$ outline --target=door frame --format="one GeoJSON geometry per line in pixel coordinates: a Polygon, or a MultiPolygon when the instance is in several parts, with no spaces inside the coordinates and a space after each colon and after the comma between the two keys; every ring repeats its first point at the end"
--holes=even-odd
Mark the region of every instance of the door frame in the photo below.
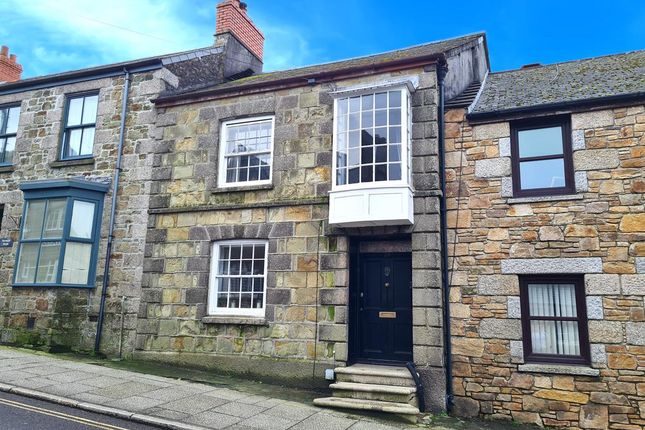
{"type": "MultiPolygon", "coordinates": [[[[359,292],[361,288],[361,258],[360,245],[364,242],[382,242],[407,240],[411,240],[411,235],[397,235],[395,236],[362,238],[364,237],[350,237],[349,246],[349,289],[348,312],[348,365],[360,363],[367,364],[374,364],[396,366],[406,365],[406,361],[374,359],[368,359],[360,356],[360,326],[359,301],[359,292]]],[[[408,252],[384,252],[372,253],[384,256],[390,254],[409,254],[412,258],[412,251],[408,252]]],[[[409,354],[413,357],[413,343],[409,354]]],[[[412,327],[412,320],[410,324],[412,327]]]]}

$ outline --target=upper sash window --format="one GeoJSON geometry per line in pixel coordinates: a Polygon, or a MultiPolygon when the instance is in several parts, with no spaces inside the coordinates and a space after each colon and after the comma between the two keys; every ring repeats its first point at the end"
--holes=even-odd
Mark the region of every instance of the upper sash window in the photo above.
{"type": "Polygon", "coordinates": [[[241,120],[227,121],[222,124],[222,138],[220,143],[219,186],[223,187],[232,186],[247,186],[271,183],[274,124],[274,117],[260,117],[241,120]]]}
{"type": "Polygon", "coordinates": [[[92,157],[93,153],[93,146],[95,135],[97,113],[98,97],[97,93],[74,96],[69,96],[67,104],[67,110],[62,149],[61,159],[71,159],[92,157]]]}
{"type": "Polygon", "coordinates": [[[13,162],[13,157],[15,150],[16,139],[20,110],[20,106],[11,106],[7,107],[0,107],[0,165],[11,165],[13,162]]]}

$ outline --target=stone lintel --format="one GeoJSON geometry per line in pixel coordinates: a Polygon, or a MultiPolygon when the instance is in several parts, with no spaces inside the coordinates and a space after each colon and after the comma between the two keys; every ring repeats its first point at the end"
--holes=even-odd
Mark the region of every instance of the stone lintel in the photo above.
{"type": "Polygon", "coordinates": [[[526,259],[510,259],[502,260],[501,265],[501,270],[503,274],[562,274],[566,273],[573,274],[598,273],[602,273],[602,259],[598,257],[592,257],[590,258],[548,258],[526,259]]]}

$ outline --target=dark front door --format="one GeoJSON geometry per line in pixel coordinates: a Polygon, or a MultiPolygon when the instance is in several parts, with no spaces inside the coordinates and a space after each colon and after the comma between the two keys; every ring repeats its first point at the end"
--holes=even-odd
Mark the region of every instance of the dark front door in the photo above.
{"type": "Polygon", "coordinates": [[[357,335],[358,340],[357,357],[358,361],[387,361],[404,362],[412,360],[412,314],[411,253],[390,253],[388,254],[361,254],[359,258],[360,263],[357,322],[358,326],[357,335]]]}

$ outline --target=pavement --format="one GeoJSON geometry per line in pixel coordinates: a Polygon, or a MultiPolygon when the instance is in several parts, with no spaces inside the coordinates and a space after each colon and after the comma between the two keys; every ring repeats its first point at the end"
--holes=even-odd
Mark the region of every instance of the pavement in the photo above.
{"type": "MultiPolygon", "coordinates": [[[[109,367],[76,360],[62,359],[50,354],[37,353],[27,350],[0,346],[0,392],[8,393],[114,417],[131,422],[178,430],[226,429],[233,430],[348,430],[379,430],[418,429],[419,426],[349,412],[318,408],[311,405],[311,395],[280,386],[269,386],[244,380],[224,386],[212,385],[109,367]]],[[[422,427],[436,429],[459,429],[476,430],[513,428],[505,423],[463,421],[447,417],[437,417],[436,421],[427,419],[422,427]]],[[[133,426],[127,427],[133,430],[146,427],[133,426]]]]}

